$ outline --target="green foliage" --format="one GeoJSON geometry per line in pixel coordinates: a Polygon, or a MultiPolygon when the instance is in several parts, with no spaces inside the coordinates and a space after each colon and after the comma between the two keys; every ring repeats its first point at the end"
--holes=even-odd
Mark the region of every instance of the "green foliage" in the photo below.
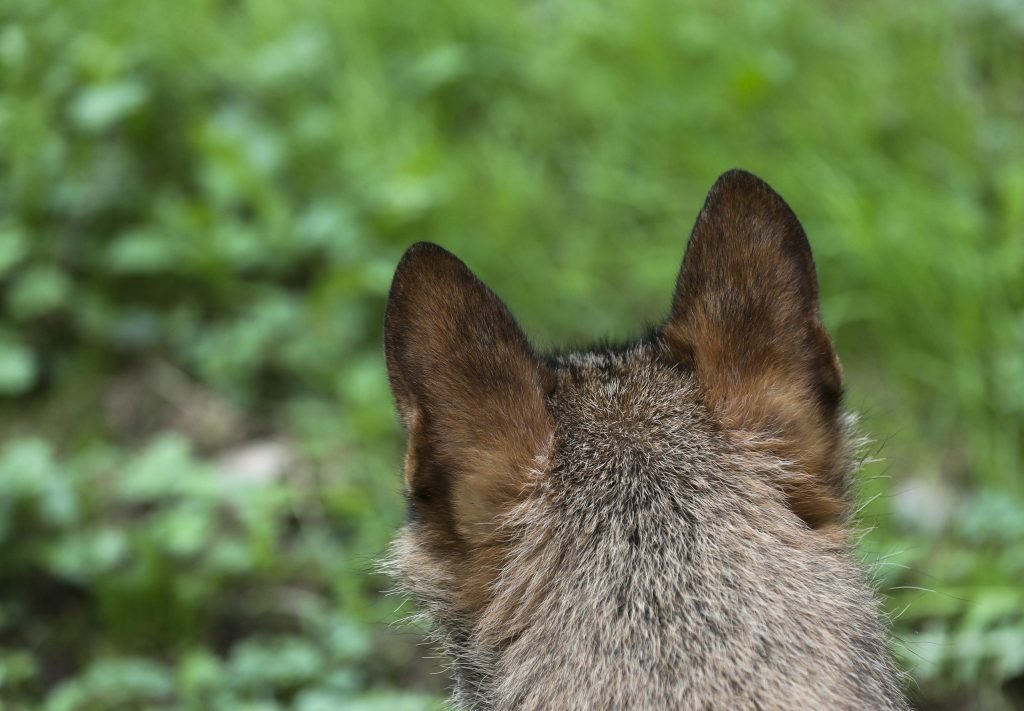
{"type": "Polygon", "coordinates": [[[863,515],[876,529],[864,539],[924,701],[951,697],[1000,709],[1024,674],[1024,560],[1024,238],[1024,69],[1022,9],[1014,2],[920,2],[814,6],[792,0],[756,5],[727,1],[404,3],[243,0],[93,0],[0,0],[0,604],[0,697],[19,708],[420,708],[440,693],[410,635],[389,629],[395,602],[380,599],[386,581],[367,573],[401,518],[399,437],[380,356],[380,320],[391,272],[405,245],[426,238],[454,249],[502,295],[540,345],[634,335],[665,312],[688,227],[716,175],[738,164],[764,176],[791,202],[810,233],[820,272],[826,320],[844,357],[851,405],[866,412],[865,429],[887,442],[888,468],[869,468],[863,515]]]}
{"type": "MultiPolygon", "coordinates": [[[[0,460],[0,543],[8,554],[0,562],[0,578],[9,586],[0,604],[0,686],[6,699],[31,699],[63,676],[47,665],[81,670],[80,674],[60,682],[47,698],[47,709],[169,708],[173,701],[195,708],[236,708],[244,702],[273,705],[288,700],[300,709],[356,695],[381,668],[372,668],[370,656],[381,653],[373,629],[357,616],[362,603],[350,599],[353,594],[368,602],[379,583],[352,561],[349,537],[330,536],[326,521],[335,515],[314,482],[292,473],[286,481],[242,481],[193,458],[184,439],[171,435],[157,439],[132,456],[102,447],[58,465],[49,446],[39,439],[11,442],[0,460]],[[32,639],[32,655],[20,647],[32,639]]],[[[382,606],[369,619],[383,619],[382,606]]]]}

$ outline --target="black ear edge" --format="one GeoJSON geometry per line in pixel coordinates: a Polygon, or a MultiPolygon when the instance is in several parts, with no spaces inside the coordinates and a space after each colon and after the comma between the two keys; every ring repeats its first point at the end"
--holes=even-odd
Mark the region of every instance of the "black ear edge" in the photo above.
{"type": "Polygon", "coordinates": [[[797,227],[803,232],[795,213],[782,196],[766,181],[754,174],[743,169],[735,168],[722,173],[716,180],[710,189],[700,212],[701,216],[715,206],[724,204],[731,199],[741,199],[748,203],[749,207],[764,211],[769,209],[776,212],[777,216],[797,227]]]}
{"type": "Polygon", "coordinates": [[[439,245],[428,241],[420,241],[411,245],[405,250],[396,267],[393,283],[410,270],[418,262],[437,259],[456,263],[468,271],[462,261],[452,253],[439,245]]]}
{"type": "Polygon", "coordinates": [[[408,429],[416,407],[430,407],[430,384],[438,384],[441,371],[488,363],[487,359],[480,360],[480,345],[497,349],[495,357],[508,358],[512,372],[525,373],[521,365],[529,362],[543,388],[549,379],[547,369],[537,356],[521,327],[503,301],[456,256],[438,245],[428,242],[418,242],[407,249],[396,268],[384,314],[384,348],[389,380],[400,418],[408,429]]]}
{"type": "Polygon", "coordinates": [[[408,369],[403,352],[404,343],[409,336],[410,300],[422,292],[431,280],[431,272],[437,273],[436,267],[431,270],[431,264],[446,263],[450,266],[454,263],[468,272],[467,268],[451,253],[433,242],[420,241],[408,247],[397,264],[389,291],[384,313],[384,351],[388,377],[398,413],[406,429],[410,428],[416,405],[412,384],[407,382],[405,374],[408,369]]]}
{"type": "Polygon", "coordinates": [[[707,285],[728,286],[739,275],[748,277],[743,283],[761,290],[765,281],[773,277],[776,290],[799,294],[799,308],[807,316],[819,317],[820,299],[817,271],[809,239],[795,213],[783,197],[761,178],[743,169],[732,169],[722,174],[710,189],[692,228],[677,278],[669,320],[685,316],[689,301],[707,285]],[[754,275],[754,264],[775,266],[766,272],[754,275]]]}
{"type": "Polygon", "coordinates": [[[724,171],[716,180],[709,191],[709,197],[714,194],[717,190],[727,186],[743,186],[748,189],[765,188],[771,189],[767,182],[762,179],[755,174],[742,168],[737,167],[724,171]]]}
{"type": "Polygon", "coordinates": [[[385,348],[388,348],[388,336],[394,332],[395,319],[401,316],[396,313],[405,307],[405,300],[409,292],[419,292],[426,286],[440,278],[442,271],[455,272],[463,272],[468,278],[475,279],[468,267],[452,253],[433,243],[424,241],[415,243],[406,249],[396,267],[387,298],[384,323],[385,337],[385,348]]]}

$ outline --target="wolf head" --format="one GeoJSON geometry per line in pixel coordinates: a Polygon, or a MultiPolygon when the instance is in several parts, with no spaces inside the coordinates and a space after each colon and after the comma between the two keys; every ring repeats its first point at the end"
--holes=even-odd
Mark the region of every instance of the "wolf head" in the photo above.
{"type": "Polygon", "coordinates": [[[748,173],[732,170],[715,183],[693,229],[667,321],[649,337],[621,348],[537,355],[504,304],[455,257],[431,243],[411,246],[397,268],[385,315],[385,350],[390,383],[409,440],[404,474],[410,519],[392,547],[391,566],[404,589],[417,601],[452,662],[455,702],[466,708],[524,709],[699,708],[905,708],[874,593],[851,554],[848,525],[851,456],[838,359],[820,318],[817,280],[808,241],[794,213],[768,185],[748,173]]]}

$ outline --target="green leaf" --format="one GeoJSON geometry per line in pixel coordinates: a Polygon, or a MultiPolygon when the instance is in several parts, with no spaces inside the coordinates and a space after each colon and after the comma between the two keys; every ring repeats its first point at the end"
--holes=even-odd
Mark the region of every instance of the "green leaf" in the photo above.
{"type": "Polygon", "coordinates": [[[25,525],[26,518],[11,516],[16,508],[29,515],[29,525],[35,524],[54,529],[66,528],[76,520],[79,512],[75,493],[67,474],[54,460],[51,448],[45,441],[38,439],[23,439],[10,442],[0,455],[0,540],[16,537],[18,531],[12,525],[25,525]]]}
{"type": "Polygon", "coordinates": [[[206,650],[200,649],[189,653],[178,666],[179,684],[187,699],[196,700],[213,691],[221,685],[224,674],[221,664],[217,657],[206,650]]]}
{"type": "Polygon", "coordinates": [[[285,691],[297,688],[316,679],[326,669],[322,653],[310,641],[300,638],[279,638],[275,639],[250,639],[242,642],[233,649],[229,664],[230,674],[239,688],[257,691],[285,691]]]}
{"type": "Polygon", "coordinates": [[[70,295],[72,285],[65,273],[53,266],[36,266],[20,274],[12,286],[8,296],[8,304],[13,315],[20,319],[28,319],[44,315],[63,306],[70,295]]]}
{"type": "Polygon", "coordinates": [[[0,395],[15,395],[28,391],[35,383],[38,375],[37,364],[34,353],[27,347],[17,342],[0,338],[0,395]]]}
{"type": "Polygon", "coordinates": [[[78,126],[87,131],[98,132],[108,128],[140,109],[147,100],[147,92],[145,86],[136,81],[120,81],[90,87],[81,91],[71,104],[71,117],[78,126]]]}
{"type": "Polygon", "coordinates": [[[115,495],[122,500],[135,503],[154,502],[171,499],[186,494],[201,496],[210,494],[217,491],[217,482],[212,470],[192,459],[190,443],[178,435],[166,435],[156,440],[125,466],[120,475],[120,484],[115,495]]]}
{"type": "Polygon", "coordinates": [[[126,533],[118,528],[108,526],[94,531],[84,532],[63,537],[54,545],[47,557],[50,569],[58,575],[66,579],[86,583],[108,575],[127,558],[129,551],[129,541],[126,533]]]}
{"type": "Polygon", "coordinates": [[[153,521],[150,529],[156,544],[172,556],[185,557],[194,556],[204,549],[213,537],[214,512],[210,507],[199,502],[187,501],[185,503],[177,505],[162,514],[153,521]]]}
{"type": "Polygon", "coordinates": [[[0,696],[11,696],[10,691],[24,684],[30,683],[38,677],[39,671],[37,658],[27,651],[10,651],[0,650],[0,696]]]}
{"type": "Polygon", "coordinates": [[[113,243],[107,255],[105,266],[114,272],[125,274],[150,274],[174,267],[175,250],[171,239],[158,233],[142,232],[132,232],[121,237],[113,243]]]}
{"type": "Polygon", "coordinates": [[[157,663],[142,659],[110,659],[93,662],[84,675],[60,684],[47,700],[46,711],[79,711],[83,709],[152,708],[155,703],[168,700],[173,691],[173,685],[167,671],[157,663]]]}
{"type": "Polygon", "coordinates": [[[4,276],[24,258],[28,252],[27,238],[22,230],[11,224],[0,226],[0,277],[4,276]]]}

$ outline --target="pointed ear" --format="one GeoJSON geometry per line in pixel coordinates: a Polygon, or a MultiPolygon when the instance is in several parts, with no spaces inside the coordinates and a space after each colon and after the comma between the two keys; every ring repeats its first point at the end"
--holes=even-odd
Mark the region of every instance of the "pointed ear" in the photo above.
{"type": "Polygon", "coordinates": [[[409,248],[397,268],[388,299],[385,320],[385,352],[389,378],[396,405],[409,436],[406,464],[406,489],[413,515],[428,518],[466,540],[475,541],[503,509],[518,499],[537,457],[545,451],[554,428],[544,402],[551,378],[545,366],[534,356],[527,339],[504,304],[453,255],[434,244],[420,243],[409,248]]]}
{"type": "Polygon", "coordinates": [[[794,213],[777,193],[757,177],[739,170],[722,175],[712,188],[692,232],[679,277],[671,315],[662,333],[666,343],[677,358],[694,368],[707,405],[728,431],[764,445],[793,464],[797,471],[781,484],[794,511],[813,527],[821,527],[842,517],[845,511],[840,418],[841,371],[833,346],[820,318],[817,277],[808,240],[794,213]]]}

